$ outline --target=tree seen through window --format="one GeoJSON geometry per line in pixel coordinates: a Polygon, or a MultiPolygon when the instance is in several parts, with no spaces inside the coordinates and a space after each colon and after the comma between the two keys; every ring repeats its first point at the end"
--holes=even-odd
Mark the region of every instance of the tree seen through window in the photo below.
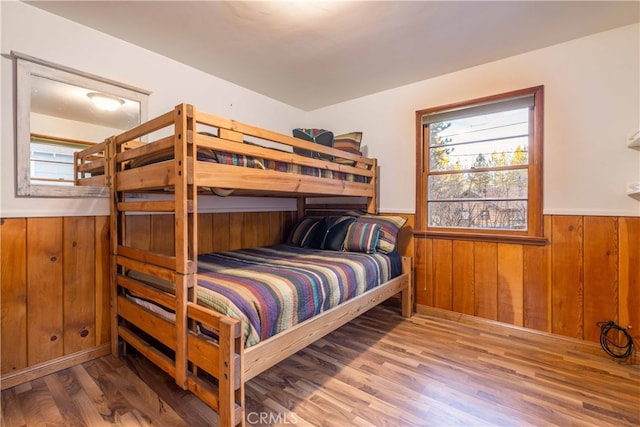
{"type": "Polygon", "coordinates": [[[541,202],[540,193],[541,115],[536,113],[536,96],[541,97],[541,87],[501,96],[428,110],[418,116],[420,129],[422,158],[418,165],[422,172],[418,181],[420,209],[419,216],[426,230],[519,232],[538,237],[541,229],[541,202]]]}

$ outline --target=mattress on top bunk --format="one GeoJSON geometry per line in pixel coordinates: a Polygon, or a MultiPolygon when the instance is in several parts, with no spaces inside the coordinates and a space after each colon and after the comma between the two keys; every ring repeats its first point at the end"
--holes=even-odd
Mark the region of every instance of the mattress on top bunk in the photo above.
{"type": "MultiPolygon", "coordinates": [[[[288,244],[199,255],[198,260],[198,282],[197,303],[228,316],[243,320],[245,345],[249,347],[282,331],[380,285],[401,273],[401,260],[397,252],[369,254],[304,248],[288,244]]],[[[131,271],[130,277],[150,283],[171,294],[175,285],[131,271]]]]}

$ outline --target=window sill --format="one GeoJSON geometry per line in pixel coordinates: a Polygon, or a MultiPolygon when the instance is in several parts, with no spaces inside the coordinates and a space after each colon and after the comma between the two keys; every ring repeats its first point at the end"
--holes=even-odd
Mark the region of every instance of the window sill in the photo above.
{"type": "Polygon", "coordinates": [[[415,230],[412,235],[416,238],[427,238],[476,241],[486,242],[505,243],[542,246],[547,244],[547,239],[543,237],[520,235],[487,234],[460,232],[431,231],[423,230],[415,230]]]}

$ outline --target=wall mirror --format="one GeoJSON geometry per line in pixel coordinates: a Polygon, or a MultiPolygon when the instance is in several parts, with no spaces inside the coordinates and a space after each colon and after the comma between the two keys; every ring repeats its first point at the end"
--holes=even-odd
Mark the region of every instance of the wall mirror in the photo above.
{"type": "Polygon", "coordinates": [[[108,189],[104,187],[75,186],[74,152],[82,150],[144,122],[147,118],[147,104],[149,92],[14,52],[12,52],[16,65],[16,135],[17,139],[16,150],[16,195],[21,196],[54,197],[92,197],[108,195],[108,189]]]}

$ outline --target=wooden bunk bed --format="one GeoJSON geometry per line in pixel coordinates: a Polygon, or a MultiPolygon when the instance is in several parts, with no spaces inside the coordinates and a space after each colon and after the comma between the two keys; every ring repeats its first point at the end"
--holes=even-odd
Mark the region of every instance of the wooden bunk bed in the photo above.
{"type": "Polygon", "coordinates": [[[401,256],[402,274],[252,346],[245,348],[242,322],[196,303],[198,292],[198,253],[197,230],[198,194],[294,197],[298,199],[298,217],[306,214],[306,197],[339,196],[363,197],[368,213],[377,214],[378,173],[376,160],[363,157],[199,111],[191,105],[181,104],[171,111],[76,155],[76,185],[109,185],[111,201],[112,303],[112,352],[116,357],[128,344],[173,377],[178,385],[193,392],[219,414],[221,426],[245,425],[244,383],[267,369],[388,298],[400,293],[403,316],[410,316],[412,312],[411,258],[401,256]],[[175,249],[173,255],[159,254],[132,247],[127,240],[127,215],[135,213],[161,213],[174,215],[174,233],[175,249]],[[170,311],[173,316],[170,320],[132,301],[129,294],[170,311]],[[151,282],[132,277],[131,270],[174,285],[171,291],[154,286],[151,282]],[[306,150],[324,155],[322,160],[297,154],[292,150],[306,150]],[[222,152],[234,162],[218,162],[215,154],[222,152]]]}

